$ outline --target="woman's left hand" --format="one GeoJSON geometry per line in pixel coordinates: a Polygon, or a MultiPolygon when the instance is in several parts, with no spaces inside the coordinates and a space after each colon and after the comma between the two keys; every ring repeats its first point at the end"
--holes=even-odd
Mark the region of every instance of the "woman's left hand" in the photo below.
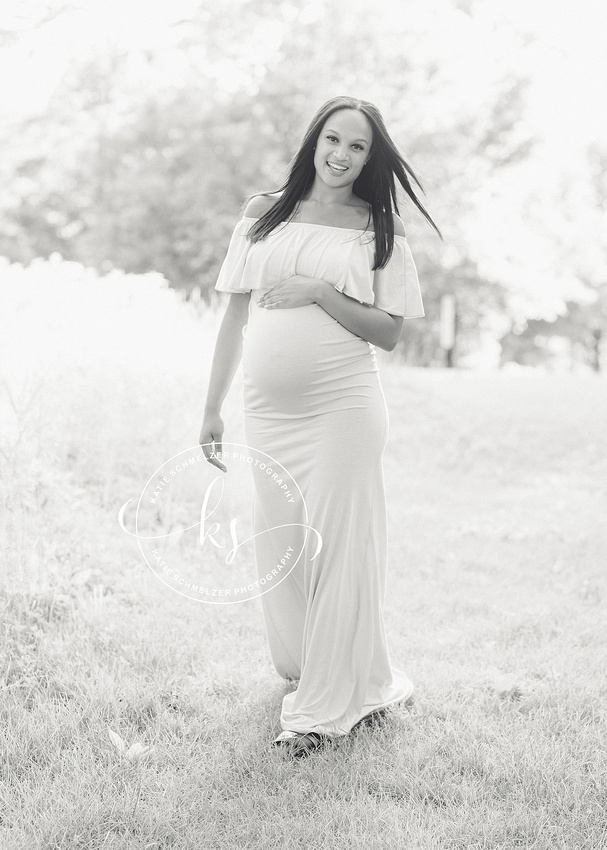
{"type": "Polygon", "coordinates": [[[283,309],[304,306],[315,303],[317,298],[318,287],[326,283],[321,280],[300,275],[293,275],[268,289],[260,298],[259,306],[271,309],[283,309]]]}

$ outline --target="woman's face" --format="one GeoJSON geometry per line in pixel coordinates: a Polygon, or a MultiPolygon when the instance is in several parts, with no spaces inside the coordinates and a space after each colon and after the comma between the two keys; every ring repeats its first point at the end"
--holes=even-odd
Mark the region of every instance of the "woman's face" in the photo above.
{"type": "Polygon", "coordinates": [[[371,124],[362,112],[352,109],[342,109],[332,114],[325,122],[317,140],[314,161],[316,172],[319,178],[329,186],[341,188],[353,184],[359,175],[370,153],[373,137],[371,124]]]}

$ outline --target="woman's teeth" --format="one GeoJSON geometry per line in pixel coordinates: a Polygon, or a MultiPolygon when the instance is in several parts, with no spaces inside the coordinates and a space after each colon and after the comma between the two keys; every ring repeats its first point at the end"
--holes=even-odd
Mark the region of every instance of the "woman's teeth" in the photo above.
{"type": "Polygon", "coordinates": [[[347,166],[338,165],[327,161],[327,164],[330,170],[337,174],[341,174],[348,170],[347,166]]]}

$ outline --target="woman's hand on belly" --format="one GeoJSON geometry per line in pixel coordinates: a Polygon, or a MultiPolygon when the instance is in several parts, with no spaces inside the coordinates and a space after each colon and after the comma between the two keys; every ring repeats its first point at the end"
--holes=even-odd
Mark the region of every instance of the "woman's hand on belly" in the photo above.
{"type": "Polygon", "coordinates": [[[300,275],[293,275],[268,289],[259,299],[259,306],[271,309],[285,309],[304,306],[316,303],[320,289],[332,285],[325,281],[300,275]]]}

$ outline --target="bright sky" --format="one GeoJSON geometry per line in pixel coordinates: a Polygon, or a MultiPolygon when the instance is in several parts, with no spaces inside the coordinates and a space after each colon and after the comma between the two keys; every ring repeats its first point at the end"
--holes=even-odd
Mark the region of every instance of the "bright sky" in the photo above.
{"type": "Polygon", "coordinates": [[[480,4],[487,9],[486,14],[494,14],[497,21],[511,21],[537,38],[534,51],[529,51],[529,71],[535,80],[532,105],[546,131],[568,137],[600,137],[607,139],[607,54],[605,50],[605,41],[607,34],[607,4],[602,0],[577,0],[573,3],[553,2],[549,0],[486,0],[480,4]]]}

